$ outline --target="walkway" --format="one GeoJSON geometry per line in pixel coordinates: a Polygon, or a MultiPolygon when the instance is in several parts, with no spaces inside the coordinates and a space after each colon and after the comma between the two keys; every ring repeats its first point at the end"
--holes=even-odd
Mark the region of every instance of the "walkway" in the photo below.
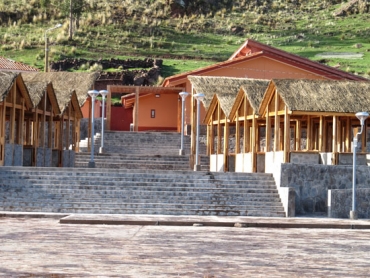
{"type": "MultiPolygon", "coordinates": [[[[208,226],[162,226],[160,220],[158,225],[107,225],[59,224],[59,215],[48,215],[52,218],[34,218],[4,217],[0,218],[0,276],[7,277],[188,277],[310,277],[368,277],[370,256],[370,230],[342,229],[324,229],[323,225],[332,220],[328,219],[309,219],[293,218],[294,223],[322,223],[322,225],[309,229],[305,228],[293,229],[220,227],[208,226]]],[[[209,223],[228,222],[219,217],[208,218],[209,223]]],[[[336,223],[351,224],[351,220],[335,220],[336,223]]],[[[113,215],[100,215],[101,219],[114,219],[113,215]]],[[[193,222],[200,223],[202,218],[192,218],[188,223],[193,222]]],[[[358,220],[357,224],[368,225],[370,221],[358,220]]],[[[271,219],[270,223],[288,220],[286,219],[271,219]]],[[[257,222],[268,219],[248,218],[257,222]]],[[[156,217],[162,221],[169,218],[161,216],[156,217]]],[[[129,218],[118,216],[122,219],[129,218]]],[[[140,221],[140,216],[135,217],[140,221]]]]}

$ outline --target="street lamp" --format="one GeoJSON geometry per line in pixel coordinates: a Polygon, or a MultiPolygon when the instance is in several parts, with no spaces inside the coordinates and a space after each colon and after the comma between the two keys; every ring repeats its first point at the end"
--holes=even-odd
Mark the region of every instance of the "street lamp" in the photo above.
{"type": "Polygon", "coordinates": [[[194,99],[195,97],[197,101],[197,125],[196,144],[196,159],[194,167],[194,171],[199,171],[201,170],[201,166],[199,162],[199,137],[200,129],[199,131],[200,119],[200,102],[204,99],[205,95],[203,93],[199,93],[194,95],[194,99]]]}
{"type": "Polygon", "coordinates": [[[88,162],[88,167],[91,168],[95,168],[94,155],[94,112],[95,100],[99,93],[97,90],[89,90],[88,93],[90,95],[92,104],[92,110],[91,117],[92,115],[91,125],[92,123],[91,132],[91,156],[89,164],[88,162]]]}
{"type": "Polygon", "coordinates": [[[181,96],[182,100],[182,112],[181,129],[181,147],[179,151],[179,155],[183,155],[185,154],[184,149],[184,119],[185,101],[186,97],[190,94],[186,92],[180,92],[179,95],[181,96]]]}
{"type": "Polygon", "coordinates": [[[107,90],[100,90],[99,93],[102,97],[102,117],[101,134],[101,147],[99,149],[99,153],[103,153],[104,143],[104,124],[105,106],[105,97],[107,96],[108,92],[107,90]]]}
{"type": "Polygon", "coordinates": [[[365,120],[368,118],[369,114],[366,112],[358,112],[357,114],[356,112],[356,117],[360,120],[361,126],[361,130],[354,136],[353,141],[353,170],[352,189],[352,209],[350,212],[350,219],[354,220],[358,218],[358,216],[356,210],[356,198],[355,194],[356,188],[356,150],[358,141],[357,136],[361,134],[362,134],[365,120]]]}
{"type": "Polygon", "coordinates": [[[55,26],[51,28],[46,30],[44,35],[45,43],[45,63],[44,72],[48,72],[48,54],[49,50],[48,47],[48,43],[47,32],[48,32],[61,27],[62,25],[63,24],[59,24],[55,25],[55,26]]]}

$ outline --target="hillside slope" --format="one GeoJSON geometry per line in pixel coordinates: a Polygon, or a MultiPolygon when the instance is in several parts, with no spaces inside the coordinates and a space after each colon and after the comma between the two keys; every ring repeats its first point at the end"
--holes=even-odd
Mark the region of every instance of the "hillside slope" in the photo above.
{"type": "Polygon", "coordinates": [[[369,4],[368,0],[358,0],[340,4],[341,1],[280,0],[276,1],[268,0],[263,1],[199,0],[194,1],[186,0],[175,1],[171,0],[144,1],[134,0],[72,0],[77,8],[72,22],[73,36],[70,40],[69,27],[70,23],[68,9],[69,0],[60,1],[50,0],[4,0],[0,5],[0,55],[43,69],[45,31],[59,23],[63,24],[62,28],[47,32],[51,44],[50,58],[55,61],[68,57],[94,59],[106,58],[159,57],[164,59],[163,77],[227,59],[245,39],[251,38],[298,55],[365,76],[370,75],[370,49],[369,4]]]}

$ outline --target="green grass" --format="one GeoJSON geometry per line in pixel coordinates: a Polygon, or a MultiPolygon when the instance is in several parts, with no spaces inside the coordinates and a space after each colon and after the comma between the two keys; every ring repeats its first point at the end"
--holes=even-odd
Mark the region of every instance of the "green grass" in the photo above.
{"type": "MultiPolygon", "coordinates": [[[[150,57],[163,59],[162,78],[209,65],[216,62],[226,60],[248,37],[289,52],[317,61],[325,60],[316,55],[325,52],[350,52],[363,54],[363,58],[353,59],[341,59],[335,58],[325,59],[326,64],[368,77],[370,70],[370,37],[369,14],[361,14],[335,18],[332,13],[340,5],[329,5],[323,9],[323,1],[306,1],[305,5],[291,13],[292,6],[287,6],[286,10],[274,7],[270,9],[268,14],[259,13],[257,9],[249,11],[239,7],[226,14],[222,10],[206,15],[191,15],[184,17],[172,17],[166,14],[156,18],[161,8],[145,16],[123,17],[120,23],[114,23],[112,16],[115,10],[122,9],[123,2],[99,0],[97,4],[108,3],[116,8],[101,8],[87,12],[82,16],[80,29],[75,32],[73,41],[68,41],[68,19],[60,15],[54,15],[47,19],[36,18],[32,23],[19,23],[3,22],[0,28],[0,55],[44,69],[44,31],[60,22],[65,25],[47,34],[50,40],[50,60],[57,60],[69,57],[90,59],[129,58],[141,58],[150,57]],[[239,26],[244,30],[242,35],[236,35],[231,32],[233,26],[239,26]],[[94,18],[100,24],[92,24],[94,18]],[[356,48],[355,44],[362,44],[361,48],[356,48]]],[[[14,0],[12,6],[22,10],[21,0],[14,0]]],[[[142,12],[143,8],[136,7],[139,2],[131,0],[132,6],[142,12]]],[[[281,6],[288,5],[283,1],[275,1],[274,5],[281,6]]],[[[32,6],[32,0],[27,6],[32,6]]],[[[7,8],[4,4],[3,11],[7,8]]]]}

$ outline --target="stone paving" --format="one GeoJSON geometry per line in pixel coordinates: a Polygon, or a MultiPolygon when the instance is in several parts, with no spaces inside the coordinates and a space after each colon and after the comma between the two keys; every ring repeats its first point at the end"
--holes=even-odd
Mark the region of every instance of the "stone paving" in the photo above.
{"type": "Polygon", "coordinates": [[[204,278],[219,277],[369,277],[370,267],[370,230],[332,229],[291,229],[183,226],[108,225],[60,224],[59,219],[47,218],[17,218],[1,217],[0,222],[0,277],[179,277],[200,277],[204,278]]]}

